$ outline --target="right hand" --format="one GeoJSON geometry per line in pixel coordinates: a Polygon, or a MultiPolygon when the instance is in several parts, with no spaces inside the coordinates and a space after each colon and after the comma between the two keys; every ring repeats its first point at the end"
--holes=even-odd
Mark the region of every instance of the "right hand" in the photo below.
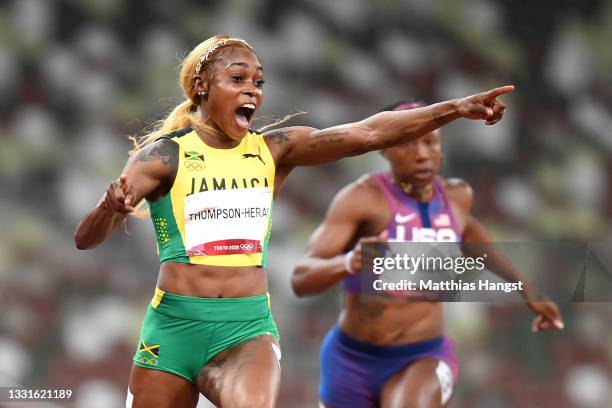
{"type": "Polygon", "coordinates": [[[537,332],[543,330],[549,330],[564,329],[564,324],[558,307],[553,301],[528,301],[526,303],[529,309],[530,309],[537,315],[532,324],[532,332],[537,332]]]}
{"type": "Polygon", "coordinates": [[[501,120],[505,109],[505,104],[497,99],[498,96],[514,91],[514,86],[510,85],[493,89],[489,91],[466,97],[458,100],[458,110],[461,117],[469,119],[480,119],[485,120],[487,125],[493,125],[501,120]]]}
{"type": "Polygon", "coordinates": [[[361,237],[353,249],[345,255],[349,259],[348,262],[353,273],[357,273],[361,271],[362,265],[373,265],[373,258],[381,255],[371,246],[362,247],[364,243],[386,242],[388,239],[388,231],[384,230],[379,235],[375,236],[361,237]]]}
{"type": "Polygon", "coordinates": [[[134,201],[134,190],[132,185],[128,183],[126,175],[121,175],[118,179],[112,182],[107,189],[101,203],[103,207],[121,214],[128,214],[135,211],[135,207],[133,207],[134,201]]]}

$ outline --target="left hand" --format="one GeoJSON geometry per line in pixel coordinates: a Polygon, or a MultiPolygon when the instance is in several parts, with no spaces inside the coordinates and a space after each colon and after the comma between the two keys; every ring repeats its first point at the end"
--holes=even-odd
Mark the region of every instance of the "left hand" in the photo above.
{"type": "Polygon", "coordinates": [[[541,330],[555,330],[564,328],[564,324],[562,320],[560,312],[556,304],[551,301],[529,301],[525,304],[537,315],[532,324],[532,332],[537,332],[541,330]]]}

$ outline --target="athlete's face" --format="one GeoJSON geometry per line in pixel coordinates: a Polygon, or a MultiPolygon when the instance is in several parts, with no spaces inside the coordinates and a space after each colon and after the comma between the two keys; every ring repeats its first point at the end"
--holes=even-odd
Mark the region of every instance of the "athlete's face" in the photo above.
{"type": "Polygon", "coordinates": [[[250,50],[243,48],[229,48],[214,62],[211,80],[202,84],[203,90],[208,94],[203,105],[204,119],[207,124],[221,130],[232,139],[241,140],[251,126],[254,115],[263,102],[263,69],[257,56],[250,50]]]}
{"type": "Polygon", "coordinates": [[[439,130],[435,130],[422,137],[399,146],[383,150],[383,156],[389,161],[392,172],[399,180],[416,185],[426,185],[432,182],[435,176],[439,173],[442,154],[441,135],[439,130]]]}

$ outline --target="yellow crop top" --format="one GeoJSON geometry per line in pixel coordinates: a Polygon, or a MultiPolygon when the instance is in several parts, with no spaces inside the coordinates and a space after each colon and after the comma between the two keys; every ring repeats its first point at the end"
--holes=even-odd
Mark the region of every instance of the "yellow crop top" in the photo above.
{"type": "Polygon", "coordinates": [[[223,266],[266,266],[267,246],[270,234],[275,170],[273,158],[261,134],[250,130],[238,146],[228,149],[213,148],[205,144],[191,128],[185,128],[164,136],[179,144],[179,158],[178,169],[174,183],[169,193],[159,201],[148,203],[156,235],[160,261],[223,266]]]}

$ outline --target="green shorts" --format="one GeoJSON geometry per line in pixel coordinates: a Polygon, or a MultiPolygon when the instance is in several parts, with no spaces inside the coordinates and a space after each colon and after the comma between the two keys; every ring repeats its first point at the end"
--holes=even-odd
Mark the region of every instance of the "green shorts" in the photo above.
{"type": "Polygon", "coordinates": [[[170,372],[182,377],[195,384],[197,376],[203,366],[218,353],[254,337],[268,334],[279,340],[278,331],[270,310],[268,295],[238,298],[197,298],[166,293],[156,288],[156,293],[146,312],[140,336],[138,347],[133,359],[135,364],[140,367],[170,372]]]}

